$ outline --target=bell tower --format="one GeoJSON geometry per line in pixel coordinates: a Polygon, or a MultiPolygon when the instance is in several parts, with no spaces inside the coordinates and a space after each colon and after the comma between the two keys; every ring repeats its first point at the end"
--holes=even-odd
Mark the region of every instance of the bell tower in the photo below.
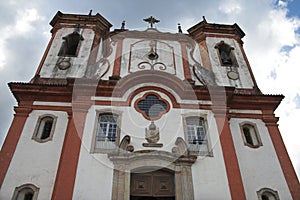
{"type": "Polygon", "coordinates": [[[188,30],[190,35],[198,44],[200,49],[200,53],[203,65],[206,68],[213,71],[217,85],[221,86],[225,86],[234,87],[238,89],[254,89],[257,91],[259,91],[249,63],[243,48],[243,43],[242,38],[246,35],[237,24],[229,25],[208,23],[204,16],[202,21],[195,25],[188,30]]]}
{"type": "Polygon", "coordinates": [[[51,29],[52,36],[47,48],[36,73],[35,77],[46,78],[54,78],[58,79],[73,78],[80,78],[85,77],[88,73],[88,67],[95,64],[98,53],[101,53],[102,45],[101,41],[104,41],[108,36],[111,25],[106,19],[99,14],[93,15],[91,10],[89,15],[77,15],[65,14],[58,11],[50,23],[53,28],[51,29]]]}

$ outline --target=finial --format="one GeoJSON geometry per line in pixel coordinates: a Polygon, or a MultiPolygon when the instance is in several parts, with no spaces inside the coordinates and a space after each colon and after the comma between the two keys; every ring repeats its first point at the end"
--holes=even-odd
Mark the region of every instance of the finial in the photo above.
{"type": "Polygon", "coordinates": [[[74,30],[74,32],[80,33],[78,32],[80,32],[80,28],[82,26],[79,24],[77,24],[74,30]]]}
{"type": "Polygon", "coordinates": [[[156,126],[152,120],[151,123],[149,126],[149,130],[156,130],[156,126]]]}
{"type": "Polygon", "coordinates": [[[88,15],[91,16],[92,14],[92,9],[91,9],[88,15]]]}
{"type": "Polygon", "coordinates": [[[182,33],[182,31],[180,23],[178,23],[178,33],[182,33]]]}
{"type": "Polygon", "coordinates": [[[206,24],[207,22],[205,16],[203,16],[203,20],[206,24]]]}
{"type": "Polygon", "coordinates": [[[123,20],[121,25],[121,29],[124,30],[125,28],[125,20],[123,20]]]}
{"type": "Polygon", "coordinates": [[[149,23],[151,28],[153,28],[153,24],[160,22],[161,21],[156,19],[152,16],[148,17],[150,18],[143,19],[144,21],[149,23]]]}

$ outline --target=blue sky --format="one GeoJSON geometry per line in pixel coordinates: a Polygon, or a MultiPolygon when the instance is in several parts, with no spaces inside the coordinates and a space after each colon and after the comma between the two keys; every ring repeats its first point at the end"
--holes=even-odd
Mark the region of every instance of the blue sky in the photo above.
{"type": "Polygon", "coordinates": [[[300,40],[299,36],[300,30],[300,2],[296,0],[277,1],[279,0],[216,0],[212,1],[198,0],[175,1],[171,0],[154,0],[150,1],[134,0],[53,0],[49,1],[39,0],[9,0],[0,2],[0,97],[0,147],[13,117],[13,106],[17,104],[7,86],[7,82],[25,82],[30,80],[33,76],[51,35],[49,22],[58,10],[67,13],[76,13],[87,14],[91,8],[94,14],[98,12],[113,24],[112,29],[120,28],[122,20],[126,20],[126,27],[130,29],[145,29],[147,25],[142,19],[153,15],[162,21],[156,27],[161,30],[172,31],[177,31],[177,23],[181,23],[184,32],[189,28],[202,20],[202,16],[206,16],[207,21],[213,23],[237,24],[245,31],[244,47],[260,89],[266,94],[284,94],[285,98],[277,110],[276,115],[280,117],[279,126],[288,151],[299,176],[300,172],[300,147],[299,143],[300,137],[298,125],[300,117],[300,83],[299,79],[300,69],[300,40]]]}

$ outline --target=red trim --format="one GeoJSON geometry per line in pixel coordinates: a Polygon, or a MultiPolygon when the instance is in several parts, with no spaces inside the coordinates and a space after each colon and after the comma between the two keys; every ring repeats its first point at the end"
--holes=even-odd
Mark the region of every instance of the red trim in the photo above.
{"type": "Polygon", "coordinates": [[[188,58],[186,46],[186,43],[182,42],[180,42],[182,55],[183,68],[184,72],[185,79],[190,80],[191,78],[189,63],[188,58]]]}
{"type": "Polygon", "coordinates": [[[74,112],[72,117],[70,117],[62,150],[58,168],[54,187],[52,195],[52,200],[72,199],[75,182],[78,163],[80,151],[82,134],[83,134],[83,129],[86,117],[86,112],[74,112]]]}
{"type": "Polygon", "coordinates": [[[247,66],[248,69],[253,82],[256,87],[257,87],[257,83],[253,72],[247,57],[244,50],[243,45],[240,43],[239,42],[240,49],[244,58],[245,62],[246,62],[247,66]]]}
{"type": "Polygon", "coordinates": [[[89,57],[88,64],[92,64],[96,63],[96,61],[98,53],[100,41],[101,37],[99,33],[94,32],[95,35],[94,36],[93,43],[91,48],[89,57]]]}
{"type": "Polygon", "coordinates": [[[41,71],[42,67],[44,64],[45,60],[52,45],[53,41],[55,37],[55,33],[53,33],[49,42],[44,53],[42,58],[40,62],[37,70],[35,74],[35,76],[39,75],[41,71]]]}
{"type": "Polygon", "coordinates": [[[200,54],[202,62],[204,68],[206,68],[206,69],[211,71],[212,69],[212,68],[209,56],[208,50],[205,39],[204,41],[199,42],[199,46],[200,54]]]}
{"type": "Polygon", "coordinates": [[[114,65],[113,72],[112,76],[115,77],[120,77],[120,71],[121,63],[122,55],[123,39],[119,38],[117,40],[117,44],[116,53],[114,65]]]}
{"type": "Polygon", "coordinates": [[[296,174],[290,159],[288,155],[288,153],[286,149],[277,124],[276,125],[277,119],[278,118],[273,119],[271,118],[264,120],[268,129],[269,133],[278,158],[280,164],[285,178],[290,191],[293,199],[300,199],[300,186],[299,181],[296,174]],[[271,119],[273,121],[268,121],[271,119]]]}
{"type": "Polygon", "coordinates": [[[232,200],[241,200],[246,199],[244,188],[241,175],[239,166],[238,161],[235,150],[232,137],[229,126],[229,123],[227,117],[222,115],[215,114],[215,116],[219,132],[221,145],[222,147],[223,156],[226,169],[227,177],[232,200]]]}
{"type": "Polygon", "coordinates": [[[27,118],[29,113],[31,112],[31,109],[30,109],[19,107],[15,108],[16,113],[7,135],[4,143],[0,152],[0,189],[2,185],[8,169],[11,161],[15,152],[17,145],[27,118]]]}

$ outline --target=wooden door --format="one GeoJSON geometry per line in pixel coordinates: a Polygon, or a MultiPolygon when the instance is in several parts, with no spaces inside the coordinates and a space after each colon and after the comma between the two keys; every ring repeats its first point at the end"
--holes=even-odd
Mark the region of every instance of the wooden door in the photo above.
{"type": "Polygon", "coordinates": [[[158,170],[156,171],[144,173],[131,173],[130,198],[132,200],[146,199],[153,200],[171,200],[175,199],[174,182],[174,174],[168,171],[164,170],[158,170]]]}

